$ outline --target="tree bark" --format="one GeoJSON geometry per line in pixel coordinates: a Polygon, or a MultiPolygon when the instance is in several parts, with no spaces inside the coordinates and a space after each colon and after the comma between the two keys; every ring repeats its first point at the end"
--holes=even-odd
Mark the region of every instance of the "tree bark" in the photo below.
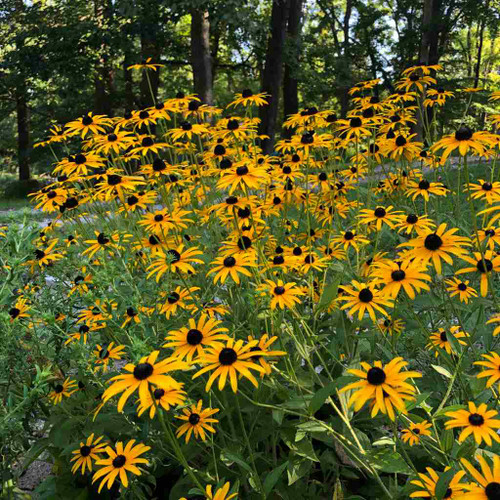
{"type": "MultiPolygon", "coordinates": [[[[480,71],[482,56],[484,37],[484,33],[486,25],[486,16],[483,16],[482,21],[481,19],[478,36],[479,37],[478,42],[477,55],[475,68],[474,81],[474,86],[476,89],[479,85],[480,71]]],[[[485,3],[485,8],[488,9],[489,5],[489,0],[485,3]]]]}
{"type": "MultiPolygon", "coordinates": [[[[287,30],[287,36],[288,52],[286,55],[283,84],[284,114],[285,121],[288,116],[297,113],[299,108],[297,70],[299,66],[302,17],[302,6],[303,0],[290,0],[290,6],[287,30]]],[[[282,133],[285,137],[290,138],[292,134],[292,129],[285,128],[282,133]]]]}
{"type": "Polygon", "coordinates": [[[270,35],[267,48],[265,65],[263,73],[262,86],[262,91],[269,95],[269,104],[259,108],[259,116],[261,120],[259,128],[259,133],[270,137],[262,141],[261,145],[265,154],[269,154],[272,150],[274,142],[278,112],[280,87],[281,87],[283,74],[283,64],[284,48],[289,6],[289,0],[273,0],[270,27],[270,35]]]}
{"type": "Polygon", "coordinates": [[[95,0],[94,6],[98,37],[100,37],[100,45],[98,49],[98,57],[95,69],[94,82],[94,111],[99,114],[112,115],[112,99],[113,77],[112,70],[109,63],[110,57],[110,48],[107,42],[107,32],[110,28],[112,17],[112,6],[109,0],[95,0]]]}
{"type": "Polygon", "coordinates": [[[210,105],[213,104],[213,93],[212,58],[210,50],[210,30],[209,15],[207,11],[196,9],[192,9],[191,14],[191,61],[193,72],[194,91],[203,102],[210,105]]]}
{"type": "MultiPolygon", "coordinates": [[[[152,63],[159,63],[161,54],[160,26],[159,21],[160,16],[159,9],[160,2],[156,0],[141,0],[140,27],[141,55],[143,63],[150,57],[152,63]]],[[[140,104],[142,108],[150,107],[155,105],[157,98],[160,79],[161,68],[156,68],[156,71],[147,69],[142,71],[142,76],[140,84],[140,104]]]]}

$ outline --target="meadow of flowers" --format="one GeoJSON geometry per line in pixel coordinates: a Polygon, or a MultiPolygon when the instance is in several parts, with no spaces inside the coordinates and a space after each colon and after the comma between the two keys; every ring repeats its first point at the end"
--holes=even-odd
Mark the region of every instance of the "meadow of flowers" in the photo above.
{"type": "MultiPolygon", "coordinates": [[[[32,196],[35,206],[56,216],[44,229],[10,227],[2,232],[1,345],[2,381],[2,472],[5,489],[30,462],[40,457],[54,464],[52,476],[39,488],[40,498],[299,499],[399,499],[408,498],[500,500],[499,332],[500,204],[498,115],[487,116],[485,130],[473,130],[468,115],[478,89],[443,89],[439,82],[440,66],[417,66],[404,71],[392,95],[377,92],[378,80],[361,82],[351,89],[352,109],[346,119],[338,119],[332,111],[307,108],[285,121],[293,138],[277,142],[274,155],[264,155],[259,145],[257,107],[266,105],[268,96],[243,90],[225,110],[203,104],[193,95],[180,94],[153,107],[112,118],[91,113],[51,130],[50,138],[38,144],[54,152],[54,168],[51,183],[32,196]],[[438,137],[440,112],[451,100],[463,106],[463,118],[456,128],[438,137]],[[421,141],[413,131],[419,122],[421,141]]],[[[150,62],[134,67],[140,71],[156,71],[150,62]]],[[[500,101],[500,92],[491,92],[491,107],[500,101]]]]}

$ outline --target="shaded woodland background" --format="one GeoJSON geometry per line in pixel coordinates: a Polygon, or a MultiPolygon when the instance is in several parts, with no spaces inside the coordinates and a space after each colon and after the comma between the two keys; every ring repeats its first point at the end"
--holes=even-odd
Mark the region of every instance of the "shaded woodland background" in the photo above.
{"type": "MultiPolygon", "coordinates": [[[[443,64],[445,69],[439,85],[451,90],[460,87],[500,88],[500,0],[199,0],[0,0],[0,170],[17,171],[21,180],[28,180],[33,173],[48,171],[53,160],[49,151],[31,147],[33,143],[44,138],[52,123],[62,124],[89,111],[112,116],[152,105],[152,99],[146,79],[138,72],[127,71],[126,67],[149,58],[166,66],[152,75],[152,89],[157,99],[172,97],[178,92],[196,92],[204,102],[225,106],[235,93],[248,88],[255,92],[264,91],[272,95],[270,106],[261,109],[261,132],[271,136],[265,148],[271,152],[273,138],[285,134],[281,126],[284,117],[306,107],[331,108],[344,117],[349,108],[348,89],[358,81],[381,77],[381,91],[393,92],[392,83],[402,70],[414,64],[443,64]]],[[[487,100],[479,95],[472,112],[476,127],[481,126],[488,108],[487,100]]],[[[461,111],[452,107],[442,121],[452,126],[460,117],[461,111]]]]}

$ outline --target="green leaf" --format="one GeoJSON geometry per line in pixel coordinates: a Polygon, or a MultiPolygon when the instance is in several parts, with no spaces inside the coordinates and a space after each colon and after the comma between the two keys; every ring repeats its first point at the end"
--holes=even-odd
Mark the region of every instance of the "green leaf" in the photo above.
{"type": "Polygon", "coordinates": [[[458,405],[453,405],[447,406],[443,408],[438,412],[434,413],[434,417],[443,417],[448,412],[456,411],[461,409],[465,409],[466,407],[465,405],[457,404],[458,405]]]}
{"type": "Polygon", "coordinates": [[[399,473],[408,475],[412,475],[412,471],[403,458],[398,452],[391,451],[386,448],[374,450],[368,455],[372,458],[370,461],[375,469],[389,473],[399,473]]]}
{"type": "Polygon", "coordinates": [[[442,432],[442,433],[440,438],[443,449],[446,453],[450,452],[452,449],[455,441],[454,436],[454,434],[452,429],[447,429],[442,432]]]}
{"type": "Polygon", "coordinates": [[[435,495],[437,500],[443,500],[444,496],[455,473],[454,469],[450,469],[443,473],[440,477],[437,483],[436,482],[435,495]]]}
{"type": "Polygon", "coordinates": [[[427,393],[422,393],[417,396],[415,400],[407,405],[407,410],[410,411],[417,407],[427,400],[431,394],[430,392],[425,392],[427,393]]]}
{"type": "Polygon", "coordinates": [[[331,382],[317,391],[314,395],[310,402],[309,406],[309,410],[311,414],[313,414],[320,409],[320,408],[329,396],[333,394],[338,386],[338,381],[334,381],[336,382],[331,382]]]}
{"type": "Polygon", "coordinates": [[[221,455],[221,460],[224,462],[228,462],[229,464],[233,462],[238,464],[239,465],[248,472],[253,473],[253,471],[250,465],[245,462],[242,457],[234,453],[232,453],[228,451],[224,451],[221,455]]]}
{"type": "Polygon", "coordinates": [[[276,468],[271,471],[266,477],[263,484],[264,489],[266,496],[270,494],[283,472],[289,464],[288,460],[276,468]]]}
{"type": "Polygon", "coordinates": [[[434,369],[436,371],[440,374],[447,378],[451,379],[452,378],[452,374],[445,368],[441,366],[437,365],[431,365],[434,369]]]}

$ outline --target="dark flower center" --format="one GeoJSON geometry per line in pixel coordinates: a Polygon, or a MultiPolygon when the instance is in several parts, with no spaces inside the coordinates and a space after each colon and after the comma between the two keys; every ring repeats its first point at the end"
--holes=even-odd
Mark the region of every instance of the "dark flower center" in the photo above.
{"type": "Polygon", "coordinates": [[[313,255],[310,254],[305,257],[304,262],[307,264],[313,264],[315,261],[315,259],[313,255]]]}
{"type": "Polygon", "coordinates": [[[354,238],[354,234],[350,231],[346,231],[344,234],[344,239],[348,241],[353,239],[354,238]]]}
{"type": "Polygon", "coordinates": [[[81,456],[86,457],[90,455],[91,451],[91,447],[86,445],[85,445],[80,448],[80,452],[81,456]]]}
{"type": "Polygon", "coordinates": [[[395,142],[398,147],[400,147],[404,146],[407,142],[404,136],[398,136],[395,142]]]}
{"type": "Polygon", "coordinates": [[[447,489],[443,497],[443,499],[451,498],[451,496],[453,492],[451,488],[447,488],[447,489]]]}
{"type": "Polygon", "coordinates": [[[292,171],[291,167],[288,166],[284,166],[286,167],[283,167],[282,172],[287,175],[291,173],[292,171]]]}
{"type": "Polygon", "coordinates": [[[447,336],[446,331],[445,333],[444,331],[440,333],[440,340],[443,342],[447,342],[447,336]]]}
{"type": "Polygon", "coordinates": [[[187,131],[193,130],[192,129],[192,124],[186,121],[184,121],[181,125],[182,130],[187,131]]]}
{"type": "Polygon", "coordinates": [[[34,251],[35,257],[38,261],[39,260],[43,259],[45,256],[45,252],[39,249],[37,249],[34,251]]]}
{"type": "Polygon", "coordinates": [[[219,156],[223,156],[226,152],[226,148],[222,145],[219,144],[215,146],[214,151],[214,155],[219,156]]]}
{"type": "Polygon", "coordinates": [[[159,158],[155,158],[152,164],[152,167],[153,171],[158,172],[165,170],[166,166],[165,162],[161,159],[159,158]]]}
{"type": "Polygon", "coordinates": [[[227,169],[231,167],[232,165],[232,161],[228,158],[224,158],[221,160],[219,165],[220,169],[227,169]]]}
{"type": "Polygon", "coordinates": [[[430,183],[426,180],[424,179],[420,181],[418,186],[419,188],[420,189],[425,190],[429,189],[430,185],[430,183]]]}
{"type": "Polygon", "coordinates": [[[64,389],[63,385],[59,384],[55,386],[54,391],[58,394],[62,393],[64,389]]]}
{"type": "Polygon", "coordinates": [[[135,379],[140,380],[145,380],[151,376],[153,372],[153,366],[149,363],[145,362],[147,363],[141,363],[137,365],[134,369],[133,374],[135,379]]]}
{"type": "Polygon", "coordinates": [[[465,126],[461,126],[455,133],[455,139],[458,141],[466,141],[471,139],[473,135],[473,132],[469,127],[465,126]]]}
{"type": "Polygon", "coordinates": [[[385,382],[386,378],[386,375],[383,369],[377,367],[373,367],[368,370],[367,375],[367,381],[372,385],[377,385],[375,386],[381,385],[385,382]]]}
{"type": "Polygon", "coordinates": [[[420,434],[420,430],[417,428],[416,428],[412,430],[413,433],[417,435],[420,434]]]}
{"type": "Polygon", "coordinates": [[[231,197],[226,198],[226,204],[232,205],[237,203],[238,202],[238,198],[234,196],[229,196],[231,197]]]}
{"type": "Polygon", "coordinates": [[[280,197],[276,196],[273,199],[273,204],[276,206],[280,204],[281,204],[282,200],[280,197]]]}
{"type": "Polygon", "coordinates": [[[411,74],[409,78],[411,80],[409,81],[415,82],[419,80],[420,79],[420,75],[414,73],[412,74],[411,74]]]}
{"type": "Polygon", "coordinates": [[[276,286],[274,289],[274,294],[277,295],[283,295],[285,292],[285,288],[282,286],[276,286]]]}
{"type": "Polygon", "coordinates": [[[188,105],[188,109],[191,111],[197,111],[201,105],[201,103],[193,100],[194,101],[190,101],[188,105]]]}
{"type": "Polygon", "coordinates": [[[373,295],[372,291],[368,288],[365,288],[361,290],[358,295],[359,300],[365,303],[368,303],[372,301],[373,299],[373,295]]]}
{"type": "Polygon", "coordinates": [[[252,96],[253,94],[253,92],[249,89],[244,89],[242,92],[242,97],[244,98],[248,98],[252,96]]]}
{"type": "Polygon", "coordinates": [[[121,183],[122,179],[121,175],[111,174],[107,176],[108,185],[113,186],[115,186],[121,183]]]}
{"type": "Polygon", "coordinates": [[[104,233],[100,233],[97,238],[97,242],[101,245],[105,245],[109,243],[110,240],[106,236],[104,233]]]}
{"type": "Polygon", "coordinates": [[[396,270],[391,273],[391,276],[392,280],[398,282],[404,280],[406,276],[405,272],[402,270],[396,270]]]}
{"type": "Polygon", "coordinates": [[[118,455],[113,459],[112,464],[114,468],[120,468],[124,466],[126,462],[126,457],[123,455],[118,455]]]}
{"type": "Polygon", "coordinates": [[[248,174],[249,172],[248,167],[246,166],[241,166],[236,168],[236,173],[238,176],[243,176],[248,174]]]}
{"type": "Polygon", "coordinates": [[[238,239],[237,245],[240,250],[245,250],[251,247],[252,245],[252,241],[249,237],[245,236],[243,236],[238,239]]]}
{"type": "Polygon", "coordinates": [[[500,500],[500,483],[496,482],[492,482],[487,484],[485,488],[485,493],[486,495],[488,500],[500,500]]]}
{"type": "Polygon", "coordinates": [[[226,347],[221,350],[219,354],[219,361],[222,365],[226,366],[230,366],[231,365],[237,361],[237,354],[235,350],[231,348],[226,347]]]}
{"type": "Polygon", "coordinates": [[[247,218],[249,217],[251,212],[249,207],[245,207],[245,208],[239,208],[237,214],[239,218],[247,218]]]}
{"type": "Polygon", "coordinates": [[[337,116],[335,114],[331,114],[327,116],[326,120],[328,123],[332,123],[336,121],[337,120],[337,116]]]}
{"type": "Polygon", "coordinates": [[[477,413],[472,413],[474,414],[469,415],[468,419],[469,423],[473,426],[480,426],[484,424],[484,420],[483,416],[477,413]]]}
{"type": "Polygon", "coordinates": [[[173,249],[169,249],[167,252],[167,254],[170,258],[171,260],[169,261],[173,264],[178,262],[181,260],[181,256],[180,253],[173,249]]]}
{"type": "Polygon", "coordinates": [[[431,251],[435,251],[439,249],[442,246],[443,242],[440,236],[439,236],[435,233],[431,233],[433,234],[430,234],[425,238],[424,243],[425,248],[431,251]]]}
{"type": "Polygon", "coordinates": [[[301,247],[295,247],[292,252],[294,256],[300,256],[303,252],[301,247]]]}
{"type": "Polygon", "coordinates": [[[154,144],[154,140],[150,137],[146,137],[144,138],[143,138],[141,143],[142,147],[149,147],[153,145],[154,144]]]}
{"type": "Polygon", "coordinates": [[[165,390],[161,388],[156,388],[153,393],[154,397],[156,400],[160,400],[164,395],[165,394],[165,390]]]}
{"type": "Polygon", "coordinates": [[[54,199],[57,195],[58,194],[54,191],[52,190],[47,193],[47,198],[50,199],[54,199]]]}
{"type": "Polygon", "coordinates": [[[92,124],[93,122],[93,118],[91,116],[87,115],[82,118],[82,123],[84,126],[88,126],[92,124]]]}
{"type": "Polygon", "coordinates": [[[381,218],[385,217],[386,214],[386,210],[384,208],[380,207],[379,207],[375,209],[374,213],[375,217],[380,218],[381,218]]]}
{"type": "Polygon", "coordinates": [[[462,283],[459,283],[457,287],[460,291],[465,291],[467,288],[466,284],[462,283]]]}
{"type": "Polygon", "coordinates": [[[326,181],[327,179],[327,174],[323,172],[322,172],[318,175],[318,179],[321,181],[326,181]]]}
{"type": "Polygon", "coordinates": [[[203,336],[202,332],[197,329],[190,329],[187,334],[187,343],[192,346],[194,346],[198,345],[202,342],[203,338],[203,336]]]}
{"type": "Polygon", "coordinates": [[[482,189],[485,191],[491,191],[493,188],[492,184],[488,182],[486,182],[482,184],[482,189]]]}
{"type": "Polygon", "coordinates": [[[160,239],[155,235],[152,235],[148,238],[149,244],[154,245],[156,245],[160,243],[160,239]]]}
{"type": "Polygon", "coordinates": [[[482,259],[477,262],[476,268],[477,266],[478,271],[482,273],[489,272],[493,269],[493,264],[491,260],[487,259],[482,259]]]}
{"type": "Polygon", "coordinates": [[[281,255],[276,255],[273,259],[273,264],[278,265],[280,265],[284,263],[284,257],[281,255]]]}
{"type": "Polygon", "coordinates": [[[192,425],[197,425],[200,421],[200,415],[195,413],[191,413],[189,417],[189,423],[192,425]]]}
{"type": "Polygon", "coordinates": [[[134,195],[132,195],[127,198],[127,203],[129,206],[133,206],[134,205],[139,201],[137,197],[134,195]]]}
{"type": "Polygon", "coordinates": [[[145,110],[141,110],[139,114],[139,118],[143,120],[149,117],[149,112],[145,110]]]}
{"type": "Polygon", "coordinates": [[[410,224],[415,224],[418,220],[418,216],[414,214],[409,214],[406,219],[406,222],[410,224]]]}
{"type": "Polygon", "coordinates": [[[236,130],[239,128],[239,122],[235,119],[230,119],[227,123],[227,129],[231,131],[236,130]]]}
{"type": "Polygon", "coordinates": [[[236,260],[234,257],[230,256],[228,257],[226,257],[223,262],[224,267],[228,267],[231,268],[235,266],[236,264],[236,260]]]}
{"type": "Polygon", "coordinates": [[[127,308],[126,312],[129,317],[134,317],[138,314],[137,313],[134,309],[135,308],[130,307],[128,308],[127,308]]]}
{"type": "Polygon", "coordinates": [[[117,135],[113,133],[107,136],[107,138],[109,142],[113,142],[117,140],[117,135]]]}
{"type": "Polygon", "coordinates": [[[372,118],[375,114],[374,108],[370,107],[363,110],[362,115],[365,118],[372,118]]]}
{"type": "Polygon", "coordinates": [[[485,230],[485,235],[488,236],[495,236],[495,234],[496,234],[494,229],[487,229],[489,230],[485,230]]]}
{"type": "Polygon", "coordinates": [[[180,299],[180,295],[177,292],[173,291],[175,292],[171,292],[168,297],[167,300],[169,304],[174,304],[180,299]]]}
{"type": "Polygon", "coordinates": [[[310,144],[312,144],[314,141],[314,137],[312,133],[305,133],[307,134],[303,134],[301,138],[301,143],[305,145],[310,144]]]}
{"type": "Polygon", "coordinates": [[[74,156],[74,163],[78,165],[81,165],[85,163],[86,161],[86,156],[80,153],[74,156]]]}
{"type": "Polygon", "coordinates": [[[362,121],[359,117],[355,117],[351,119],[350,118],[349,126],[352,128],[356,128],[361,127],[362,123],[362,121]]]}

